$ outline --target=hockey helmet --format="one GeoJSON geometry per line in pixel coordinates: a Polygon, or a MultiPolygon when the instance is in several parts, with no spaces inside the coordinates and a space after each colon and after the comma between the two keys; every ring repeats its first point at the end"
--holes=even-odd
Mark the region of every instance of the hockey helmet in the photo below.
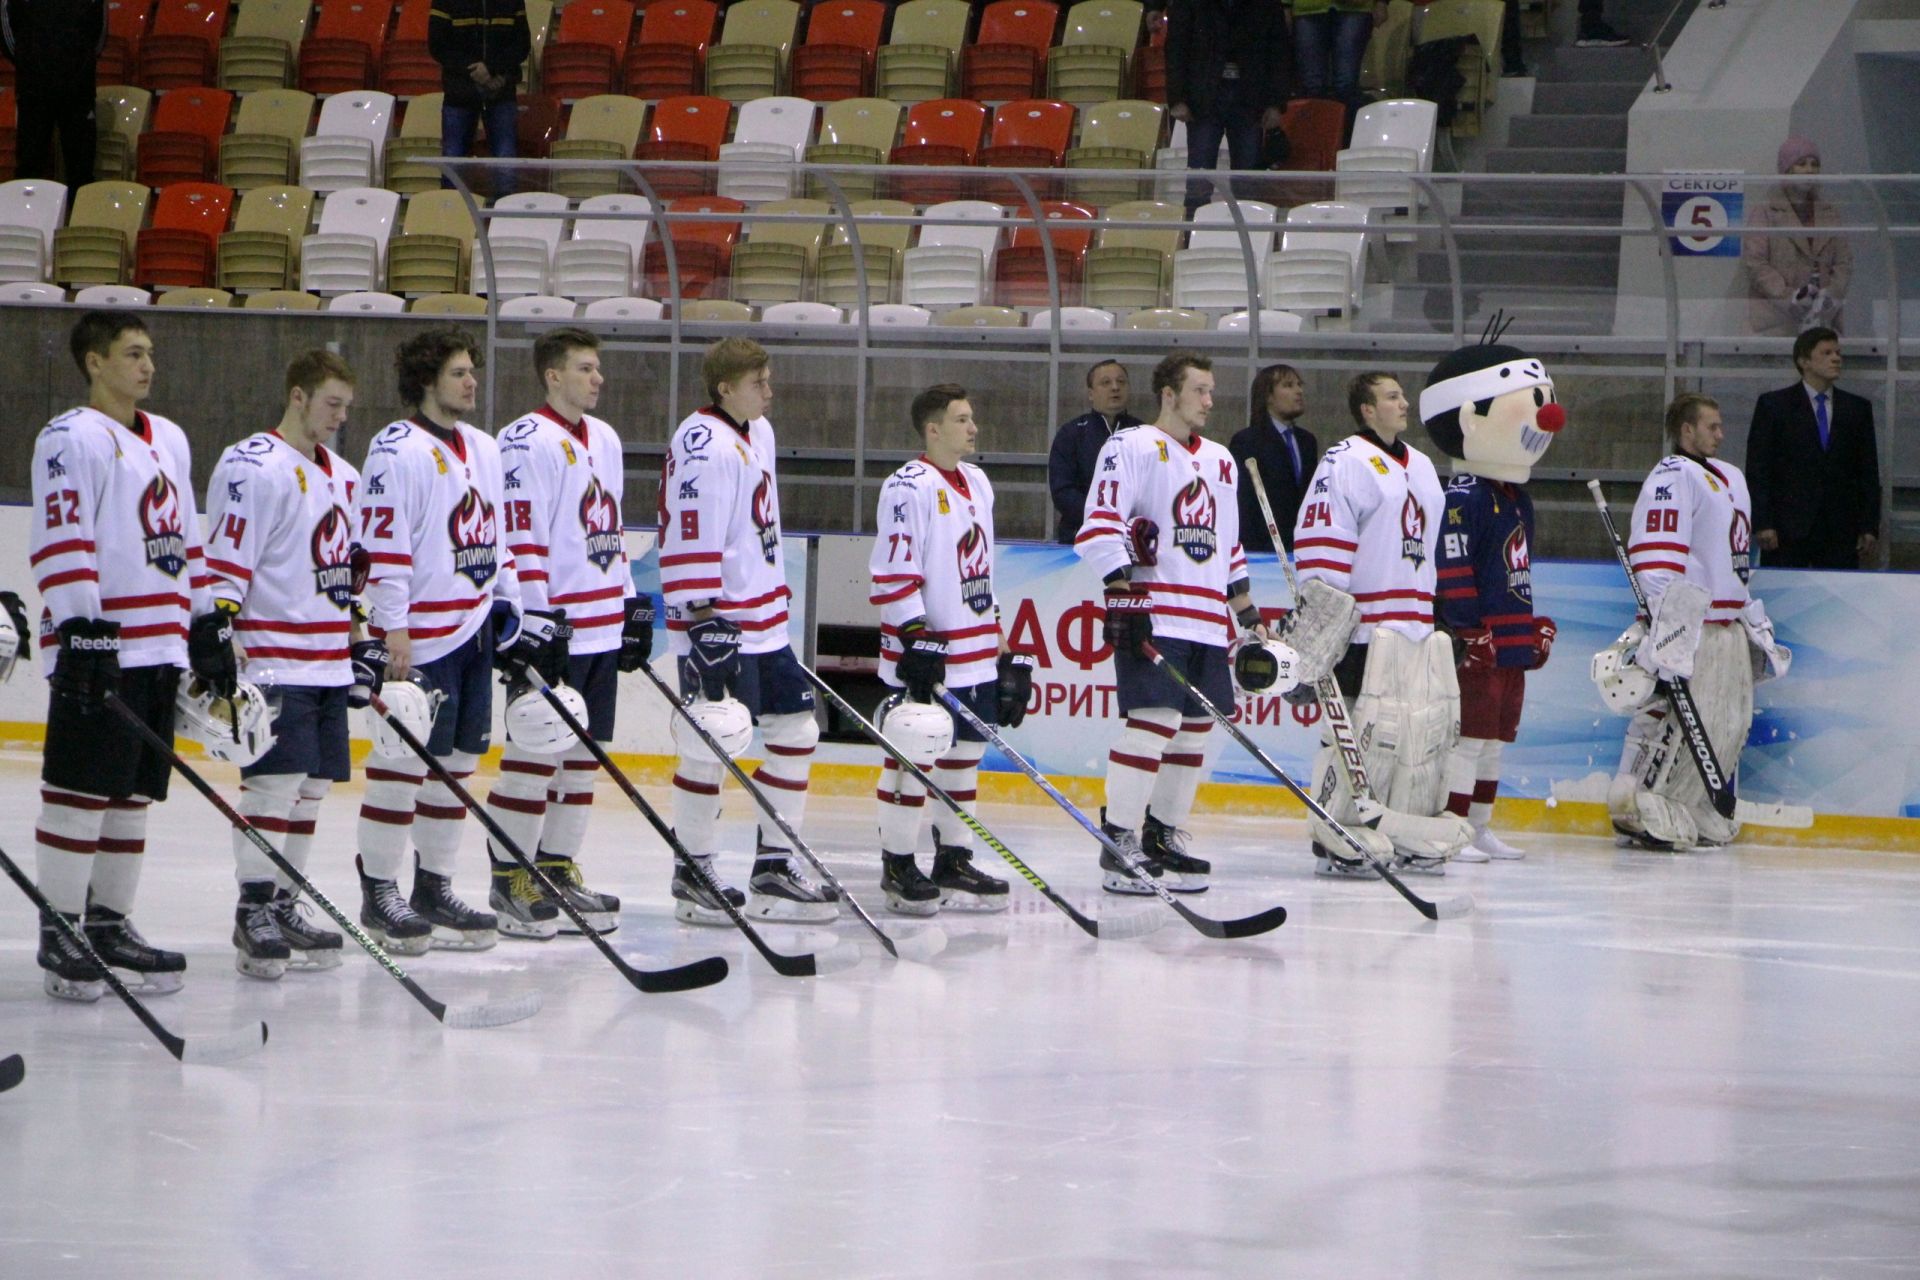
{"type": "Polygon", "coordinates": [[[732,758],[738,758],[750,745],[754,723],[743,703],[731,697],[712,700],[696,697],[683,704],[684,716],[676,716],[672,721],[671,735],[677,749],[682,755],[699,754],[708,748],[688,722],[690,718],[732,758]]]}
{"type": "Polygon", "coordinates": [[[10,620],[0,614],[0,683],[10,680],[18,660],[21,649],[21,636],[10,620]]]}
{"type": "Polygon", "coordinates": [[[1290,646],[1278,640],[1259,641],[1250,638],[1236,647],[1233,656],[1233,673],[1238,686],[1247,693],[1283,696],[1299,684],[1299,655],[1290,646]]]}
{"type": "Polygon", "coordinates": [[[1637,621],[1614,642],[1594,655],[1590,667],[1590,675],[1610,711],[1620,715],[1633,715],[1653,701],[1657,687],[1655,676],[1634,661],[1634,654],[1648,633],[1645,622],[1637,621]]]}
{"type": "MultiPolygon", "coordinates": [[[[423,744],[428,740],[442,695],[437,691],[430,691],[414,681],[384,681],[379,697],[390,715],[398,721],[423,744]]],[[[411,759],[415,753],[378,711],[370,705],[366,711],[366,722],[375,755],[387,758],[411,759]]]]}
{"type": "Polygon", "coordinates": [[[212,758],[241,766],[253,765],[272,748],[275,738],[272,727],[275,712],[257,686],[241,680],[231,698],[218,698],[197,676],[182,680],[176,695],[176,731],[201,745],[212,758]]]}
{"type": "Polygon", "coordinates": [[[942,706],[909,699],[904,692],[894,692],[882,702],[875,720],[882,736],[904,756],[922,769],[929,769],[952,748],[954,737],[953,720],[942,706]]]}
{"type": "MultiPolygon", "coordinates": [[[[521,749],[538,755],[555,755],[569,751],[578,744],[579,738],[540,690],[524,686],[509,697],[505,712],[505,727],[508,740],[521,749]]],[[[577,723],[585,723],[588,713],[583,697],[574,689],[561,683],[547,686],[577,723]]]]}

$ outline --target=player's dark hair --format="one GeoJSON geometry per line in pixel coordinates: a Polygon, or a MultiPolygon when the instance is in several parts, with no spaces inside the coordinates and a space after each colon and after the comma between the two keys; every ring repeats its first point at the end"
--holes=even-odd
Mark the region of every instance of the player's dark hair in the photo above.
{"type": "Polygon", "coordinates": [[[1682,427],[1696,423],[1703,409],[1720,409],[1719,402],[1712,397],[1701,393],[1687,392],[1679,395],[1667,407],[1664,427],[1667,446],[1670,450],[1678,450],[1681,433],[1682,427]]]}
{"type": "Polygon", "coordinates": [[[1304,382],[1303,377],[1295,367],[1283,363],[1276,363],[1262,368],[1255,377],[1250,393],[1249,426],[1255,428],[1266,427],[1268,419],[1267,403],[1275,386],[1288,377],[1304,382]]]}
{"type": "Polygon", "coordinates": [[[395,363],[398,395],[404,405],[416,409],[420,407],[428,390],[432,388],[448,361],[458,354],[469,354],[477,369],[483,362],[483,355],[477,341],[461,329],[446,327],[421,332],[396,348],[395,363]]]}
{"type": "Polygon", "coordinates": [[[546,331],[536,338],[533,348],[533,361],[536,374],[544,386],[544,373],[551,369],[563,369],[574,350],[584,350],[598,352],[601,343],[596,335],[582,328],[569,326],[546,331]]]}
{"type": "Polygon", "coordinates": [[[771,360],[763,346],[750,339],[733,337],[719,340],[707,350],[703,362],[703,377],[710,400],[717,405],[721,397],[719,389],[722,384],[735,384],[745,376],[768,366],[771,360]]]}
{"type": "Polygon", "coordinates": [[[1831,341],[1838,343],[1840,336],[1833,328],[1822,326],[1817,326],[1805,330],[1797,336],[1792,349],[1792,356],[1797,370],[1803,370],[1804,363],[1821,343],[1831,341]]]}
{"type": "Polygon", "coordinates": [[[350,387],[355,385],[355,377],[350,367],[342,357],[324,349],[312,349],[296,357],[287,368],[285,378],[285,389],[288,396],[297,388],[310,399],[323,383],[331,379],[340,381],[350,387]]]}
{"type": "Polygon", "coordinates": [[[1175,351],[1167,355],[1155,367],[1152,375],[1151,389],[1157,403],[1163,390],[1173,390],[1177,394],[1183,385],[1186,371],[1190,369],[1211,373],[1213,367],[1211,359],[1199,353],[1188,351],[1175,351]]]}
{"type": "Polygon", "coordinates": [[[1375,386],[1384,381],[1397,381],[1390,373],[1374,370],[1355,374],[1348,382],[1347,399],[1350,413],[1356,425],[1364,429],[1366,425],[1362,412],[1363,408],[1375,403],[1375,386]]]}
{"type": "Polygon", "coordinates": [[[917,395],[912,403],[910,411],[913,429],[917,432],[923,432],[928,425],[941,420],[951,404],[968,398],[968,392],[961,386],[954,383],[943,383],[930,386],[917,395]]]}
{"type": "Polygon", "coordinates": [[[1109,358],[1097,362],[1089,367],[1085,375],[1085,384],[1088,389],[1092,388],[1096,373],[1101,369],[1110,365],[1120,367],[1124,376],[1126,367],[1119,359],[1109,358]]]}
{"type": "Polygon", "coordinates": [[[136,315],[126,311],[88,311],[77,320],[70,333],[70,351],[83,377],[90,377],[86,363],[87,354],[109,355],[113,344],[121,334],[129,331],[148,332],[143,320],[136,315]]]}

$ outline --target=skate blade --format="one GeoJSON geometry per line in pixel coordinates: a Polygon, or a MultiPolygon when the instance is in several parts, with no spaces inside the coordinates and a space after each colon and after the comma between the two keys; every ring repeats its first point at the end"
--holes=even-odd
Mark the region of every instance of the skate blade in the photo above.
{"type": "Polygon", "coordinates": [[[365,925],[363,921],[363,930],[384,950],[394,955],[413,956],[424,955],[430,949],[431,941],[429,934],[402,938],[393,936],[377,928],[365,925]]]}
{"type": "Polygon", "coordinates": [[[338,947],[303,951],[296,949],[288,962],[288,972],[317,972],[340,968],[342,961],[341,951],[338,947]]]}
{"type": "Polygon", "coordinates": [[[802,903],[776,896],[755,894],[749,897],[745,913],[751,918],[772,923],[799,924],[830,924],[837,920],[840,914],[838,903],[802,903]]]}
{"type": "Polygon", "coordinates": [[[105,981],[88,981],[67,979],[51,971],[43,971],[43,987],[47,996],[78,1003],[95,1003],[106,993],[107,987],[105,981]]]}
{"type": "Polygon", "coordinates": [[[114,971],[133,994],[141,996],[156,996],[176,993],[184,986],[184,974],[180,972],[147,972],[115,967],[114,971]]]}
{"type": "Polygon", "coordinates": [[[1433,877],[1442,877],[1446,874],[1444,862],[1430,862],[1402,861],[1396,860],[1392,869],[1399,875],[1415,875],[1433,877]]]}
{"type": "Polygon", "coordinates": [[[241,953],[236,953],[235,962],[237,971],[245,976],[264,981],[275,981],[280,979],[289,968],[289,961],[284,959],[267,959],[253,958],[241,953]]]}
{"type": "MultiPolygon", "coordinates": [[[[584,912],[580,915],[594,934],[604,936],[617,931],[619,927],[618,913],[602,912],[584,912]]],[[[570,919],[563,916],[558,922],[558,933],[570,937],[582,937],[586,936],[582,930],[574,926],[570,919]]]]}
{"type": "Polygon", "coordinates": [[[942,910],[966,913],[996,913],[1008,910],[1010,894],[986,895],[975,894],[969,891],[942,889],[939,905],[942,910]]]}
{"type": "Polygon", "coordinates": [[[542,993],[536,991],[510,1000],[474,1005],[448,1007],[442,1019],[444,1025],[455,1028],[468,1029],[507,1025],[531,1017],[541,1009],[543,1002],[542,993]]]}
{"type": "Polygon", "coordinates": [[[1494,852],[1489,855],[1493,860],[1510,861],[1523,860],[1527,855],[1522,851],[1515,850],[1510,852],[1494,852]]]}
{"type": "Polygon", "coordinates": [[[1210,887],[1209,875],[1167,872],[1162,876],[1160,883],[1170,891],[1179,894],[1197,894],[1207,892],[1210,887]]]}
{"type": "Polygon", "coordinates": [[[1370,881],[1381,879],[1379,872],[1371,867],[1347,868],[1335,865],[1316,866],[1314,874],[1319,877],[1331,879],[1364,880],[1370,881]]]}
{"type": "Polygon", "coordinates": [[[499,914],[497,931],[500,936],[515,939],[541,941],[550,940],[560,931],[556,921],[526,922],[515,920],[504,914],[499,914]]]}
{"type": "Polygon", "coordinates": [[[706,907],[684,899],[675,899],[674,912],[676,918],[684,923],[709,927],[723,927],[731,924],[731,919],[722,909],[706,907]]]}
{"type": "Polygon", "coordinates": [[[941,906],[940,900],[914,901],[889,892],[884,895],[886,908],[892,913],[909,917],[926,918],[936,916],[941,906]]]}
{"type": "Polygon", "coordinates": [[[433,925],[430,947],[434,949],[457,951],[484,951],[492,948],[497,944],[499,932],[496,928],[465,930],[458,930],[447,926],[433,925]]]}
{"type": "Polygon", "coordinates": [[[1106,892],[1118,895],[1131,896],[1152,896],[1153,889],[1146,883],[1123,874],[1109,872],[1104,875],[1102,886],[1106,892]]]}

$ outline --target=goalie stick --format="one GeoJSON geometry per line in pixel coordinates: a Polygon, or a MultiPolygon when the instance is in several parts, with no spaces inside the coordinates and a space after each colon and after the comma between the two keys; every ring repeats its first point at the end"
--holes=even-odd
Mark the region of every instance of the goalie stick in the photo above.
{"type": "Polygon", "coordinates": [[[727,961],[717,956],[662,970],[641,970],[628,963],[592,926],[492,817],[391,710],[377,694],[370,694],[370,706],[406,744],[438,780],[473,814],[500,848],[504,849],[530,874],[546,896],[556,904],[632,986],[647,994],[694,990],[720,982],[728,975],[727,961]]]}
{"type": "Polygon", "coordinates": [[[1068,814],[1159,899],[1205,936],[1217,939],[1236,939],[1260,935],[1284,924],[1288,915],[1285,906],[1276,906],[1247,917],[1223,921],[1201,915],[1180,902],[1158,879],[1149,874],[1140,855],[1121,848],[1040,773],[1038,769],[1010,746],[993,726],[988,725],[941,684],[934,687],[937,695],[952,714],[965,720],[1006,756],[1033,783],[1068,814]]]}
{"type": "Polygon", "coordinates": [[[23,1057],[19,1054],[14,1054],[0,1060],[0,1092],[10,1091],[21,1083],[25,1075],[25,1065],[23,1057]]]}
{"type": "MultiPolygon", "coordinates": [[[[1659,687],[1667,696],[1682,730],[1682,734],[1712,806],[1723,818],[1735,819],[1737,810],[1737,799],[1732,781],[1722,770],[1692,696],[1690,681],[1683,676],[1659,681],[1659,687]]],[[[1639,613],[1652,621],[1647,599],[1616,526],[1599,480],[1591,479],[1588,484],[1618,561],[1626,576],[1639,613]]]]}
{"type": "Polygon", "coordinates": [[[542,1007],[542,994],[535,992],[503,1002],[449,1006],[428,994],[369,936],[322,893],[268,841],[258,829],[239,813],[195,770],[176,754],[171,745],[127,707],[115,694],[108,693],[106,701],[157,752],[226,818],[228,822],[295,884],[442,1024],[458,1028],[476,1028],[511,1024],[530,1017],[542,1007]]]}
{"type": "Polygon", "coordinates": [[[219,1064],[241,1058],[260,1050],[269,1036],[266,1022],[223,1035],[186,1039],[167,1030],[101,958],[83,931],[57,912],[33,882],[4,851],[0,848],[0,868],[38,908],[44,919],[51,920],[100,970],[107,985],[177,1061],[198,1064],[219,1064]]]}
{"type": "Polygon", "coordinates": [[[1164,918],[1142,912],[1125,917],[1096,920],[1079,911],[1006,846],[944,789],[938,787],[927,773],[898,750],[879,730],[827,684],[823,677],[801,663],[801,670],[838,710],[856,723],[862,731],[923,785],[929,793],[951,810],[970,831],[1002,858],[1037,891],[1091,937],[1106,940],[1136,937],[1158,930],[1164,918]]]}

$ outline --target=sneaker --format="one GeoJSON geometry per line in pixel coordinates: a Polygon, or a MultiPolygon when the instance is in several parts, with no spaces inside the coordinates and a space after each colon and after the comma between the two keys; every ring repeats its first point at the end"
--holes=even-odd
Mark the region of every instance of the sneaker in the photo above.
{"type": "Polygon", "coordinates": [[[531,873],[517,861],[492,860],[489,905],[497,920],[499,934],[509,937],[533,940],[549,940],[557,934],[559,911],[553,902],[549,901],[531,873]]]}
{"type": "Polygon", "coordinates": [[[1153,890],[1148,881],[1160,881],[1164,873],[1159,862],[1145,854],[1135,833],[1106,822],[1103,817],[1101,831],[1114,846],[1130,857],[1123,861],[1103,844],[1099,862],[1103,875],[1103,889],[1110,893],[1139,896],[1152,894],[1153,890]],[[1144,878],[1129,866],[1129,862],[1136,863],[1144,878]]]}
{"type": "Polygon", "coordinates": [[[1622,47],[1632,45],[1634,41],[1616,30],[1603,20],[1596,19],[1581,24],[1575,46],[1584,48],[1607,47],[1622,47]]]}
{"type": "Polygon", "coordinates": [[[1315,862],[1315,874],[1322,877],[1372,880],[1381,878],[1378,871],[1371,863],[1343,852],[1337,853],[1330,847],[1316,840],[1311,846],[1315,862]]]}
{"type": "Polygon", "coordinates": [[[340,965],[343,939],[341,934],[316,924],[309,918],[312,908],[311,904],[285,888],[279,888],[274,896],[273,910],[276,923],[292,953],[288,967],[290,971],[317,971],[335,968],[340,965]]]}
{"type": "Polygon", "coordinates": [[[1009,902],[1008,882],[981,872],[972,864],[972,851],[964,847],[940,844],[938,826],[934,830],[936,850],[931,880],[940,891],[941,908],[963,911],[997,912],[1007,909],[1009,902]]]}
{"type": "Polygon", "coordinates": [[[496,945],[498,938],[498,920],[495,915],[472,908],[454,894],[451,888],[451,877],[417,868],[410,905],[431,927],[431,946],[451,950],[486,950],[496,945]]]}
{"type": "Polygon", "coordinates": [[[899,914],[924,917],[936,915],[942,903],[941,889],[920,870],[913,854],[895,854],[882,851],[883,870],[880,885],[889,910],[899,914]]]}
{"type": "MultiPolygon", "coordinates": [[[[540,854],[536,859],[536,866],[562,894],[566,900],[596,934],[608,934],[618,929],[621,901],[617,896],[586,888],[574,858],[540,854]]],[[[560,932],[578,936],[582,933],[564,913],[560,913],[556,923],[560,932]]]]}
{"type": "Polygon", "coordinates": [[[149,944],[126,916],[98,905],[88,905],[85,927],[89,943],[108,966],[138,980],[132,988],[138,994],[157,995],[177,992],[183,984],[186,958],[182,953],[156,948],[149,944]]]}
{"type": "Polygon", "coordinates": [[[1471,843],[1454,854],[1452,860],[1456,862],[1467,863],[1487,863],[1490,859],[1490,855],[1475,844],[1471,843]]]}
{"type": "Polygon", "coordinates": [[[839,915],[839,895],[812,879],[796,860],[781,851],[762,850],[753,865],[749,885],[748,913],[758,919],[791,923],[830,923],[839,915]]]}
{"type": "Polygon", "coordinates": [[[1188,832],[1160,821],[1149,811],[1145,820],[1141,841],[1143,851],[1164,869],[1162,883],[1171,891],[1183,893],[1202,893],[1209,888],[1210,862],[1187,853],[1188,832]]]}
{"type": "Polygon", "coordinates": [[[356,858],[362,889],[361,927],[386,950],[398,955],[415,956],[425,954],[431,943],[432,926],[414,910],[393,880],[372,878],[366,873],[362,862],[356,858]]]}
{"type": "Polygon", "coordinates": [[[242,883],[236,909],[233,942],[236,949],[236,967],[243,975],[267,981],[277,980],[285,974],[292,950],[281,934],[273,912],[274,884],[270,881],[242,883]]]}
{"type": "MultiPolygon", "coordinates": [[[[44,915],[41,923],[37,963],[44,972],[44,989],[49,996],[70,1001],[89,1003],[99,1000],[106,990],[105,973],[75,938],[44,915]]],[[[62,914],[61,918],[78,931],[82,929],[82,917],[62,914]]]]}
{"type": "Polygon", "coordinates": [[[1481,861],[1491,858],[1497,860],[1523,860],[1526,855],[1524,851],[1507,844],[1488,828],[1482,827],[1476,831],[1474,839],[1469,847],[1473,851],[1487,855],[1481,861]]]}
{"type": "Polygon", "coordinates": [[[698,876],[677,858],[670,890],[675,906],[675,917],[686,923],[704,925],[725,925],[731,922],[725,906],[738,911],[745,906],[746,896],[720,879],[713,865],[714,854],[689,854],[691,861],[699,870],[698,876]]]}

